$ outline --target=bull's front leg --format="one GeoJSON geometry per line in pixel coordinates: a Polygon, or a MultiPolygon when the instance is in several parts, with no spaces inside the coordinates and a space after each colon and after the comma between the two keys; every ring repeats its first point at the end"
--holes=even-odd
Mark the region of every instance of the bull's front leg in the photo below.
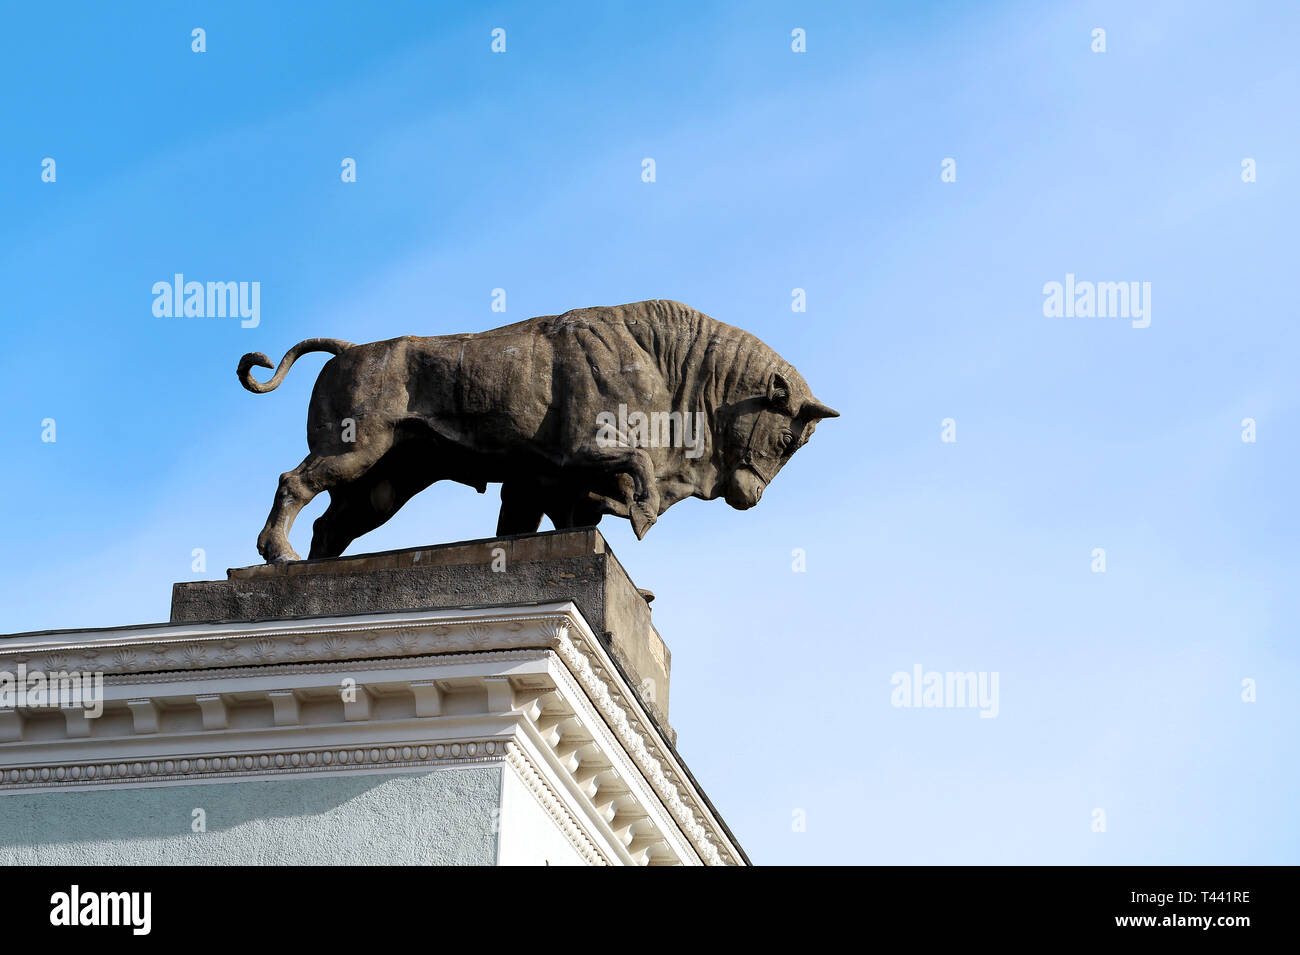
{"type": "Polygon", "coordinates": [[[498,536],[533,533],[539,529],[541,521],[545,513],[540,494],[535,486],[517,478],[503,482],[501,490],[501,507],[499,514],[496,532],[498,536]]]}
{"type": "Polygon", "coordinates": [[[644,449],[615,447],[606,448],[592,447],[582,451],[580,466],[591,469],[597,469],[613,475],[619,489],[636,537],[642,540],[659,515],[660,495],[652,459],[644,449]]]}
{"type": "Polygon", "coordinates": [[[635,472],[624,472],[620,477],[620,483],[624,491],[624,499],[629,509],[629,517],[637,540],[643,539],[650,528],[657,520],[659,504],[659,493],[652,473],[644,490],[639,489],[635,472]]]}

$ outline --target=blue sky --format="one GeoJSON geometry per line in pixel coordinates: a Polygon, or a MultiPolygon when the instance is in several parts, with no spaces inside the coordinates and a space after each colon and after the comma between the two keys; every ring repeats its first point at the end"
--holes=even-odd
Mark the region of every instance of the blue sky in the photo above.
{"type": "MultiPolygon", "coordinates": [[[[1300,863],[1297,805],[1297,424],[1296,248],[1300,9],[1266,4],[833,4],[318,4],[291,11],[260,4],[70,5],[4,13],[6,89],[0,271],[8,302],[0,380],[5,541],[0,558],[0,632],[165,620],[171,584],[250,564],[278,475],[303,457],[306,402],[321,358],[305,357],[273,396],[250,396],[234,380],[237,357],[324,335],[357,341],[469,331],[580,306],[672,297],[757,334],[795,365],[841,419],[825,422],[752,512],[692,500],[677,506],[640,542],[614,518],[601,527],[637,583],[656,591],[655,620],[674,654],[672,713],[681,751],[754,860],[763,863],[1300,863]],[[194,279],[260,281],[261,321],[155,318],[150,287],[179,271],[194,279]],[[891,706],[892,673],[924,669],[999,673],[999,715],[891,706]],[[1150,328],[1112,318],[1044,318],[1043,285],[1065,278],[1152,283],[1150,328]],[[207,53],[190,52],[191,28],[207,30],[207,53]],[[492,289],[507,290],[507,315],[490,312],[492,289]],[[357,183],[340,182],[342,158],[357,159],[357,183]],[[507,30],[507,53],[489,51],[494,27],[507,30]],[[791,312],[791,289],[806,289],[807,312],[791,312]],[[790,51],[793,28],[807,31],[807,53],[790,51]],[[41,182],[42,158],[56,159],[57,181],[41,182]],[[957,182],[939,180],[946,157],[957,160],[957,182]],[[41,442],[43,419],[56,420],[57,442],[41,442]],[[955,419],[957,441],[941,442],[942,419],[955,419]],[[1257,182],[1242,182],[1242,159],[1256,160],[1257,182]],[[656,159],[656,182],[641,181],[643,158],[656,159]],[[1256,420],[1257,441],[1242,442],[1242,419],[1256,420]]],[[[495,526],[496,494],[439,484],[350,553],[487,536],[495,526]]],[[[323,497],[300,516],[293,539],[303,552],[323,497]]]]}

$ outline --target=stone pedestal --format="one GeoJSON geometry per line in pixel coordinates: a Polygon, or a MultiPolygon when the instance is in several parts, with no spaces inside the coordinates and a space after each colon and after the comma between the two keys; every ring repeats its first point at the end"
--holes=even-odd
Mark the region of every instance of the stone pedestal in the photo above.
{"type": "Polygon", "coordinates": [[[249,621],[269,618],[409,609],[501,607],[569,599],[574,602],[671,743],[676,737],[667,720],[671,655],[651,621],[650,606],[609,549],[597,528],[573,530],[496,538],[322,560],[259,565],[229,570],[227,580],[174,583],[171,616],[172,623],[203,621],[249,621]]]}
{"type": "Polygon", "coordinates": [[[196,863],[747,864],[743,853],[677,754],[667,722],[668,652],[651,624],[646,604],[594,529],[229,571],[228,580],[176,584],[171,623],[87,631],[49,631],[0,637],[0,672],[102,673],[102,714],[85,706],[31,704],[0,708],[0,863],[196,863]]]}

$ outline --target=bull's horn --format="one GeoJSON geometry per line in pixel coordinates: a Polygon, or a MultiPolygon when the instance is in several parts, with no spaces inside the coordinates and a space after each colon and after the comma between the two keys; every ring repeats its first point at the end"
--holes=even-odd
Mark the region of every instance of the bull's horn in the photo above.
{"type": "Polygon", "coordinates": [[[813,399],[809,399],[803,406],[800,412],[800,417],[816,420],[839,417],[839,412],[813,399]]]}

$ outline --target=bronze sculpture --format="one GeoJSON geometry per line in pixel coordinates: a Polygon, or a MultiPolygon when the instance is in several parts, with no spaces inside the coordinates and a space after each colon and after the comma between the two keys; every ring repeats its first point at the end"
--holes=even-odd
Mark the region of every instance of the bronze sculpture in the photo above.
{"type": "Polygon", "coordinates": [[[308,339],[290,348],[266,384],[252,378],[251,367],[273,367],[264,353],[244,354],[236,372],[243,387],[258,394],[275,389],[297,357],[316,350],[333,353],[316,380],[308,413],[309,454],[297,468],[281,475],[275,501],[257,545],[266,562],[298,559],[286,536],[297,514],[318,492],[329,491],[331,504],[315,524],[309,557],[336,557],[356,538],[386,522],[409,498],[438,480],[453,480],[485,492],[487,483],[502,483],[497,535],[536,532],[544,515],[559,529],[596,524],[605,513],[629,518],[638,540],[670,505],[691,496],[709,500],[720,496],[739,510],[754,506],[774,476],[811,435],[818,420],[839,414],[816,400],[798,372],[756,337],[677,302],[657,300],[539,317],[476,334],[400,338],[356,345],[335,339],[308,339]]]}

